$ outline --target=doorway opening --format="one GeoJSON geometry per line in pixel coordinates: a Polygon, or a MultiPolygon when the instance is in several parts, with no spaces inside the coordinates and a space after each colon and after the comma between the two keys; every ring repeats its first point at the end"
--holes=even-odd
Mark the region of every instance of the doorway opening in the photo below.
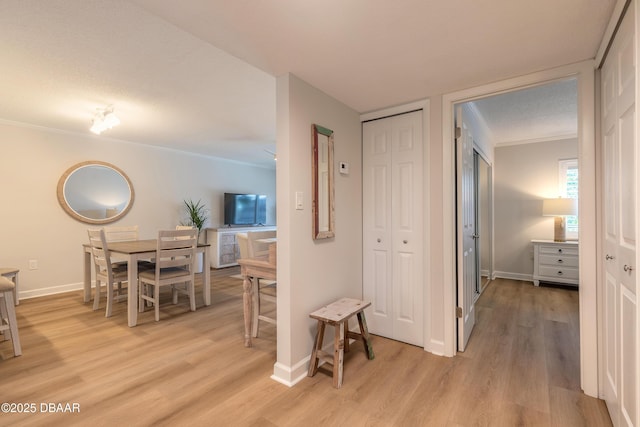
{"type": "Polygon", "coordinates": [[[580,342],[581,386],[585,393],[591,396],[598,396],[597,288],[596,255],[597,250],[596,227],[596,184],[595,105],[595,75],[592,61],[582,62],[447,94],[442,99],[443,166],[452,173],[443,176],[443,189],[445,197],[443,227],[445,235],[452,236],[444,241],[444,281],[450,285],[445,286],[445,312],[453,313],[449,317],[445,317],[444,329],[448,332],[442,345],[443,353],[450,356],[455,355],[457,350],[457,269],[456,236],[455,145],[454,123],[456,105],[494,95],[502,94],[568,78],[575,77],[577,82],[578,102],[578,163],[580,170],[580,186],[579,190],[580,204],[579,214],[580,228],[580,263],[579,267],[580,285],[579,301],[580,307],[580,342]]]}

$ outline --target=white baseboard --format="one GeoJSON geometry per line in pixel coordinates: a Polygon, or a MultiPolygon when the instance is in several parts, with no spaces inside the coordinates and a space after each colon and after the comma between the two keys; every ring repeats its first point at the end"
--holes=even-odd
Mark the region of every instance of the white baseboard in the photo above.
{"type": "Polygon", "coordinates": [[[499,271],[495,271],[495,275],[494,273],[495,278],[502,278],[506,279],[526,281],[533,282],[533,275],[531,274],[516,273],[512,272],[499,271]]]}
{"type": "Polygon", "coordinates": [[[279,362],[274,363],[274,371],[272,377],[270,378],[289,387],[292,387],[296,384],[301,381],[307,376],[310,357],[310,355],[305,358],[294,365],[290,367],[279,362]]]}
{"type": "Polygon", "coordinates": [[[68,284],[45,288],[42,288],[34,290],[20,290],[18,297],[20,300],[33,298],[62,293],[81,290],[84,289],[84,285],[81,281],[81,283],[68,284]]]}

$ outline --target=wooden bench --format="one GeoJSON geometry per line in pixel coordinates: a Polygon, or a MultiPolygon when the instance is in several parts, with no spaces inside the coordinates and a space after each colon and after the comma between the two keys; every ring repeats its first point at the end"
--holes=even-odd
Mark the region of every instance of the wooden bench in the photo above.
{"type": "Polygon", "coordinates": [[[349,350],[349,337],[362,341],[369,361],[374,359],[374,354],[363,310],[372,303],[350,298],[343,298],[310,314],[311,318],[318,320],[318,326],[308,372],[309,377],[314,376],[318,369],[318,363],[320,359],[333,366],[333,386],[339,389],[342,385],[344,352],[349,350]],[[332,355],[322,350],[325,328],[327,324],[335,327],[334,340],[334,351],[332,355]],[[356,314],[361,332],[359,333],[350,331],[348,325],[349,319],[356,314]]]}

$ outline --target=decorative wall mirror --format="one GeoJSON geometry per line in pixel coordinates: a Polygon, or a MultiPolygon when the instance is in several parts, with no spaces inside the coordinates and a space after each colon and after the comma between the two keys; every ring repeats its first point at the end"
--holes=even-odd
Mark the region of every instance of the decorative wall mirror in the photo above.
{"type": "Polygon", "coordinates": [[[324,239],[334,237],[335,233],[334,228],[334,182],[333,149],[334,142],[333,135],[333,131],[318,125],[313,124],[312,127],[312,180],[313,202],[312,206],[313,220],[313,239],[324,239]]]}
{"type": "Polygon", "coordinates": [[[74,165],[63,174],[58,182],[57,193],[58,200],[63,209],[72,217],[82,222],[92,224],[104,224],[114,222],[123,217],[131,209],[134,199],[134,190],[130,180],[124,172],[115,166],[105,162],[97,161],[88,161],[74,165]]]}

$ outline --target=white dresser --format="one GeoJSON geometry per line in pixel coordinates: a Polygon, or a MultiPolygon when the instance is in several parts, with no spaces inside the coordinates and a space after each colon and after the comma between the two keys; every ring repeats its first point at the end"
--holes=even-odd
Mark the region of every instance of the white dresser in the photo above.
{"type": "Polygon", "coordinates": [[[540,281],[565,284],[578,285],[579,281],[579,269],[578,264],[579,256],[578,241],[558,242],[550,240],[532,240],[534,251],[534,264],[533,281],[535,286],[539,286],[540,281]]]}
{"type": "Polygon", "coordinates": [[[239,249],[236,237],[236,233],[245,233],[251,231],[267,231],[276,230],[276,226],[257,226],[253,227],[232,227],[206,228],[207,243],[211,245],[210,263],[212,268],[220,268],[238,265],[237,260],[239,257],[239,249]]]}

